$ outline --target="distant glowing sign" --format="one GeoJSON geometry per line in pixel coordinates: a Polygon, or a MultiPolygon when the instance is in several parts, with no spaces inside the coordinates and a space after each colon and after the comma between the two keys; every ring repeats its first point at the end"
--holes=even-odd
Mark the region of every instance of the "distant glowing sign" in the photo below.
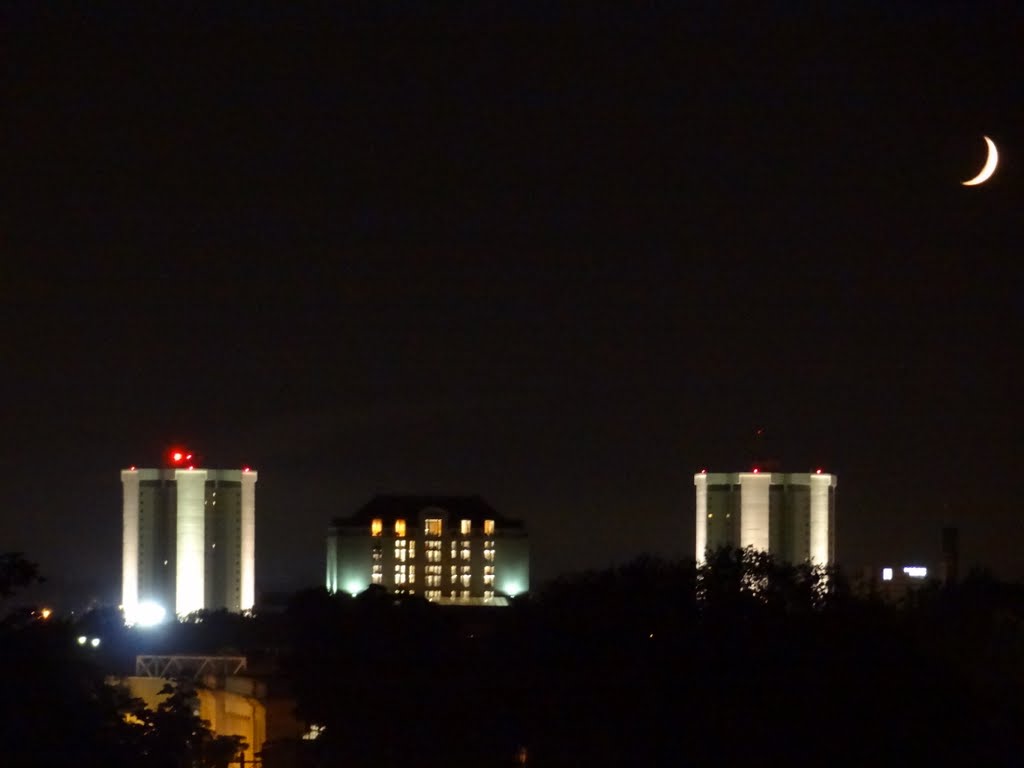
{"type": "Polygon", "coordinates": [[[919,566],[905,566],[902,571],[910,578],[926,578],[928,574],[927,567],[919,566]]]}
{"type": "Polygon", "coordinates": [[[891,581],[893,578],[893,568],[889,567],[882,568],[882,581],[891,581]]]}

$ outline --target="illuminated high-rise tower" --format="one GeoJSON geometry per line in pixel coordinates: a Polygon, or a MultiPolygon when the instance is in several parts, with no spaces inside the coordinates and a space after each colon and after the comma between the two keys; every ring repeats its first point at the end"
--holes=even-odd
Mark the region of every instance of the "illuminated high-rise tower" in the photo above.
{"type": "Polygon", "coordinates": [[[707,551],[725,546],[745,548],[749,546],[791,563],[808,562],[817,565],[834,565],[836,542],[835,509],[836,476],[818,470],[812,473],[781,473],[754,469],[748,472],[732,473],[699,473],[694,475],[696,494],[696,560],[703,563],[707,551]]]}
{"type": "Polygon", "coordinates": [[[122,603],[126,619],[130,624],[137,618],[139,605],[156,604],[170,614],[185,615],[201,609],[226,609],[237,613],[254,607],[255,545],[255,486],[258,474],[248,468],[240,470],[215,470],[196,467],[191,452],[176,449],[169,452],[167,468],[130,468],[122,471],[123,499],[123,548],[122,603]]]}

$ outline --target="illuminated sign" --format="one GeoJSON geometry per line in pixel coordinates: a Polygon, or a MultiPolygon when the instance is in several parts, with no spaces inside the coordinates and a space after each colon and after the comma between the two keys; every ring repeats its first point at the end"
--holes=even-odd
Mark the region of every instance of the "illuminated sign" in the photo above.
{"type": "Polygon", "coordinates": [[[927,567],[919,566],[903,566],[903,572],[910,578],[926,578],[928,574],[928,570],[927,567]]]}

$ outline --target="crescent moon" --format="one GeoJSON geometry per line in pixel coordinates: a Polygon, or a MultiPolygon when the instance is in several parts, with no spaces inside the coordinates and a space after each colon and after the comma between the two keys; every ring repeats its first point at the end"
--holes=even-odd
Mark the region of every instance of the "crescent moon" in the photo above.
{"type": "Polygon", "coordinates": [[[996,169],[999,157],[997,148],[994,142],[988,136],[983,136],[988,148],[988,156],[983,167],[976,177],[961,183],[965,186],[974,186],[982,184],[992,176],[996,169]]]}

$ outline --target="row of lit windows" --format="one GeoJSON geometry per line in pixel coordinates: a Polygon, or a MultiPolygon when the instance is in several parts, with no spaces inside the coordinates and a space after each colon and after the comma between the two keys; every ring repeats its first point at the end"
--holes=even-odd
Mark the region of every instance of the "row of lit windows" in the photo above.
{"type": "MultiPolygon", "coordinates": [[[[451,599],[471,599],[472,595],[470,590],[464,589],[462,590],[451,590],[449,594],[451,599]]],[[[427,600],[440,599],[444,593],[439,589],[427,589],[424,594],[427,600]]],[[[483,595],[484,599],[494,599],[494,590],[484,590],[483,595]]]]}
{"type": "MultiPolygon", "coordinates": [[[[424,521],[424,536],[439,538],[442,534],[442,520],[438,518],[429,518],[424,521]]],[[[396,519],[394,526],[394,533],[397,538],[404,538],[407,534],[407,527],[405,519],[396,519]]],[[[378,537],[383,535],[383,518],[374,518],[371,522],[371,536],[378,537]]],[[[495,534],[495,520],[483,520],[483,534],[490,536],[495,534]]],[[[472,531],[472,521],[464,518],[460,523],[460,534],[469,535],[472,531]]]]}
{"type": "MultiPolygon", "coordinates": [[[[426,572],[440,574],[442,558],[441,541],[426,541],[424,544],[427,563],[426,572]]],[[[397,563],[404,563],[415,558],[415,540],[395,542],[394,558],[397,563]]],[[[484,561],[489,564],[484,566],[484,573],[493,575],[495,555],[494,541],[483,542],[490,547],[483,550],[484,561]]],[[[461,560],[465,563],[471,560],[469,542],[462,542],[464,548],[456,549],[454,542],[451,554],[451,560],[461,560]]],[[[379,568],[383,560],[383,551],[379,545],[374,545],[371,555],[375,571],[379,568]]],[[[460,571],[467,574],[470,570],[470,564],[463,564],[460,571]]],[[[451,564],[452,578],[456,575],[456,566],[451,564]]]]}
{"type": "MultiPolygon", "coordinates": [[[[450,566],[450,584],[460,584],[464,587],[469,587],[472,579],[471,566],[454,566],[450,566]]],[[[425,582],[427,587],[440,587],[442,582],[442,570],[440,565],[427,565],[425,569],[425,582]]],[[[415,582],[415,566],[410,565],[407,570],[405,565],[396,565],[396,572],[395,583],[398,585],[415,582]],[[408,573],[408,581],[404,578],[408,573]]],[[[485,586],[493,587],[495,575],[493,566],[485,566],[483,580],[485,586]]]]}
{"type": "Polygon", "coordinates": [[[399,564],[395,566],[395,577],[394,581],[396,585],[415,584],[415,565],[407,566],[403,564],[399,564]]]}
{"type": "Polygon", "coordinates": [[[407,558],[411,559],[415,559],[415,540],[405,541],[407,540],[400,540],[395,542],[395,559],[401,562],[405,562],[407,558]]]}

